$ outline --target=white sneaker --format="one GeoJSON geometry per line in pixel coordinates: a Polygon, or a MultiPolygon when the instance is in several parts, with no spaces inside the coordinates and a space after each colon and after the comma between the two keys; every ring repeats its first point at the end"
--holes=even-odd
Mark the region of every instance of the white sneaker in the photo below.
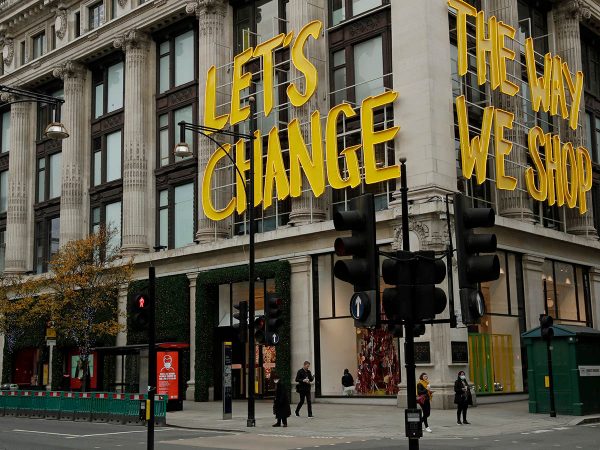
{"type": "Polygon", "coordinates": [[[430,433],[432,432],[431,428],[430,427],[426,427],[425,430],[426,431],[430,433]]]}

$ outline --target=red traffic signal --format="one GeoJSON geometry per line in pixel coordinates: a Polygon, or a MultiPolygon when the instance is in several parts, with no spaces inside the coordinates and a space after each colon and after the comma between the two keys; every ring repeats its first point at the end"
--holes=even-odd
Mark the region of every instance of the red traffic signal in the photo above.
{"type": "Polygon", "coordinates": [[[150,312],[149,310],[151,306],[148,296],[145,294],[140,293],[134,295],[132,304],[131,305],[131,320],[132,328],[137,331],[142,331],[146,330],[149,324],[150,320],[150,312]]]}

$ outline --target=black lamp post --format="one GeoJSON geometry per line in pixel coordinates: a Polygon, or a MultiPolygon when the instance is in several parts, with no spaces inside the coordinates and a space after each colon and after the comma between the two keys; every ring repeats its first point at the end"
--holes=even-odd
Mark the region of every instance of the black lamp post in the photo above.
{"type": "Polygon", "coordinates": [[[239,170],[229,152],[224,152],[233,164],[243,184],[247,201],[247,214],[249,225],[249,275],[248,330],[248,340],[249,350],[248,363],[249,367],[248,376],[248,408],[247,427],[255,427],[255,338],[252,327],[254,322],[255,314],[255,236],[254,209],[254,190],[253,186],[254,168],[254,131],[253,108],[255,101],[253,96],[248,99],[251,106],[250,135],[226,130],[221,130],[205,126],[188,123],[183,121],[178,123],[180,127],[180,141],[175,147],[174,152],[175,156],[188,157],[193,154],[189,145],[185,141],[185,131],[189,130],[207,138],[221,149],[223,149],[222,145],[209,134],[214,134],[232,137],[236,139],[246,139],[251,142],[249,176],[247,181],[239,170]]]}
{"type": "Polygon", "coordinates": [[[54,140],[61,140],[70,137],[65,127],[61,122],[61,106],[64,102],[64,100],[59,98],[14,87],[4,85],[0,85],[0,93],[4,93],[14,95],[16,99],[6,102],[7,104],[24,103],[29,102],[51,104],[54,112],[54,119],[46,128],[44,134],[47,137],[54,140]]]}

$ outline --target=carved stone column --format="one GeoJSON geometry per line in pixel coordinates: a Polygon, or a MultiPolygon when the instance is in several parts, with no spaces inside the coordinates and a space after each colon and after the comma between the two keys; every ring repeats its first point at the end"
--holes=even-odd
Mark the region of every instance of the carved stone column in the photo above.
{"type": "MultiPolygon", "coordinates": [[[[557,3],[553,10],[556,38],[556,53],[567,63],[572,73],[582,70],[581,40],[580,33],[580,20],[591,15],[589,8],[585,6],[583,2],[578,0],[564,0],[557,3]]],[[[597,239],[593,223],[592,199],[591,192],[587,192],[588,213],[581,215],[577,208],[571,209],[566,207],[567,225],[567,232],[578,235],[586,236],[591,239],[597,239]]],[[[565,121],[559,119],[561,135],[564,142],[571,142],[576,147],[584,144],[585,136],[583,126],[584,106],[580,106],[579,115],[579,127],[575,130],[571,129],[565,121]]]]}
{"type": "MultiPolygon", "coordinates": [[[[512,97],[498,91],[493,91],[492,98],[494,106],[503,110],[514,113],[515,117],[513,129],[505,131],[506,139],[514,144],[512,150],[506,158],[505,167],[507,176],[511,176],[517,179],[517,187],[514,191],[497,190],[498,198],[498,213],[503,216],[533,223],[532,201],[524,188],[525,184],[524,174],[527,163],[527,135],[524,125],[525,120],[522,100],[518,94],[512,97]]],[[[495,15],[498,19],[518,30],[519,26],[518,7],[518,0],[490,0],[488,15],[495,15]]],[[[516,56],[515,61],[506,61],[508,80],[521,88],[521,67],[517,62],[519,57],[520,49],[518,44],[511,40],[507,40],[507,46],[515,52],[516,56]]]]}
{"type": "Polygon", "coordinates": [[[147,177],[149,132],[147,125],[147,117],[151,108],[150,103],[153,99],[153,95],[149,95],[148,69],[147,65],[149,52],[150,42],[148,35],[137,30],[130,30],[113,42],[114,47],[122,49],[125,53],[125,93],[124,106],[125,114],[124,137],[123,166],[123,212],[122,253],[126,256],[148,251],[147,206],[147,193],[148,175],[147,177]]]}
{"type": "Polygon", "coordinates": [[[28,234],[28,216],[32,207],[29,194],[28,185],[31,174],[29,161],[31,156],[33,139],[30,119],[31,103],[16,103],[11,105],[11,112],[10,116],[11,124],[8,193],[5,273],[23,273],[27,271],[27,258],[30,247],[27,240],[28,234]]]}
{"type": "MultiPolygon", "coordinates": [[[[305,176],[303,174],[302,183],[303,192],[300,197],[293,198],[291,203],[290,224],[298,225],[326,220],[325,200],[326,193],[317,199],[312,192],[305,176]]],[[[290,0],[288,7],[289,14],[288,31],[298,33],[301,28],[313,20],[320,20],[326,24],[323,12],[327,10],[326,2],[322,0],[310,2],[303,0],[290,0]]],[[[306,143],[311,142],[310,130],[309,125],[311,112],[318,110],[324,113],[327,106],[327,83],[322,79],[318,86],[317,91],[303,107],[290,109],[292,118],[296,118],[300,121],[303,138],[306,143]]],[[[326,59],[326,47],[320,39],[317,44],[312,38],[307,41],[307,54],[310,60],[315,66],[319,74],[327,74],[326,59]]],[[[304,76],[292,65],[290,69],[290,80],[296,83],[303,92],[305,83],[304,76]]]]}
{"type": "Polygon", "coordinates": [[[56,68],[53,72],[54,76],[63,80],[64,86],[65,103],[62,108],[62,119],[69,133],[69,137],[62,141],[62,169],[60,215],[60,242],[61,246],[71,241],[83,238],[85,234],[84,223],[82,219],[83,209],[83,191],[84,155],[87,148],[86,135],[88,120],[82,107],[85,103],[85,93],[87,71],[86,67],[77,62],[69,61],[56,68]]]}
{"type": "MultiPolygon", "coordinates": [[[[228,62],[229,56],[227,49],[227,31],[229,27],[225,22],[228,4],[225,0],[204,0],[200,2],[189,2],[185,8],[188,13],[197,15],[199,22],[199,90],[201,94],[199,98],[198,120],[199,124],[204,124],[204,95],[207,72],[211,66],[221,67],[228,62]]],[[[198,210],[199,218],[196,239],[200,242],[209,242],[229,236],[228,227],[228,221],[215,222],[205,217],[200,200],[202,196],[198,195],[198,210]]],[[[206,165],[211,155],[216,149],[214,143],[207,139],[202,138],[198,139],[198,179],[203,180],[206,165]]],[[[217,84],[225,82],[222,71],[217,72],[217,84]]],[[[222,99],[217,99],[217,104],[223,104],[222,99]]],[[[217,206],[221,203],[217,201],[217,206]]]]}

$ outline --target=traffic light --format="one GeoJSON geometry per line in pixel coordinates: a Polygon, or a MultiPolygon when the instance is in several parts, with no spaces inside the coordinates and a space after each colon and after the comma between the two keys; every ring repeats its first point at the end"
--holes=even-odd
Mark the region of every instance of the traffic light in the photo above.
{"type": "Polygon", "coordinates": [[[275,345],[279,343],[279,328],[282,322],[279,316],[281,315],[282,300],[274,295],[270,294],[265,297],[265,305],[264,309],[265,315],[265,340],[267,345],[275,345]]]}
{"type": "Polygon", "coordinates": [[[436,287],[436,285],[442,282],[446,276],[446,264],[441,260],[436,258],[434,251],[420,251],[416,253],[416,258],[414,273],[414,320],[423,320],[434,319],[436,315],[440,314],[445,310],[447,303],[446,295],[443,289],[436,287]]]}
{"type": "Polygon", "coordinates": [[[254,331],[255,341],[257,345],[261,345],[265,344],[266,339],[265,330],[266,321],[264,316],[260,316],[255,319],[254,324],[254,331]]]}
{"type": "Polygon", "coordinates": [[[241,301],[233,307],[239,312],[234,313],[233,317],[238,320],[238,323],[233,325],[234,328],[238,329],[239,335],[239,342],[243,343],[247,342],[248,336],[248,301],[241,301]]]}
{"type": "Polygon", "coordinates": [[[334,267],[334,274],[336,278],[353,285],[354,293],[350,301],[350,311],[355,321],[355,327],[377,327],[379,323],[380,308],[379,303],[379,259],[376,241],[376,231],[374,201],[372,194],[365,194],[351,200],[349,211],[336,211],[333,216],[334,226],[337,231],[352,231],[352,236],[337,238],[334,244],[336,256],[352,256],[352,259],[338,260],[334,267]]]}
{"type": "Polygon", "coordinates": [[[383,289],[383,306],[387,319],[394,324],[398,324],[402,321],[413,317],[414,301],[413,288],[412,284],[413,280],[413,273],[415,257],[413,253],[408,251],[399,251],[395,253],[395,258],[385,259],[382,264],[382,275],[386,284],[395,285],[395,287],[383,289]]]}
{"type": "Polygon", "coordinates": [[[457,192],[454,196],[454,209],[456,229],[456,241],[458,272],[462,318],[463,324],[472,324],[479,323],[480,318],[485,314],[484,298],[479,288],[479,283],[498,279],[500,271],[500,263],[497,255],[480,255],[480,253],[492,253],[496,251],[497,241],[495,234],[475,234],[474,229],[484,227],[492,227],[495,223],[495,211],[491,208],[475,208],[467,207],[465,197],[457,192]]]}
{"type": "Polygon", "coordinates": [[[554,334],[553,325],[553,319],[551,316],[544,314],[540,314],[539,319],[541,330],[541,335],[544,340],[549,341],[553,338],[554,334]]]}
{"type": "Polygon", "coordinates": [[[394,288],[385,288],[383,295],[383,306],[387,317],[395,323],[407,319],[415,321],[434,319],[437,314],[441,314],[446,308],[447,300],[445,291],[435,286],[444,280],[446,275],[446,267],[443,261],[436,259],[434,251],[422,251],[416,252],[400,251],[395,253],[395,258],[386,259],[382,266],[382,275],[386,283],[396,285],[394,288]]]}
{"type": "Polygon", "coordinates": [[[149,324],[150,320],[150,307],[151,307],[149,298],[146,294],[138,293],[133,296],[133,300],[131,306],[131,321],[132,327],[134,331],[142,331],[146,330],[149,324]]]}

